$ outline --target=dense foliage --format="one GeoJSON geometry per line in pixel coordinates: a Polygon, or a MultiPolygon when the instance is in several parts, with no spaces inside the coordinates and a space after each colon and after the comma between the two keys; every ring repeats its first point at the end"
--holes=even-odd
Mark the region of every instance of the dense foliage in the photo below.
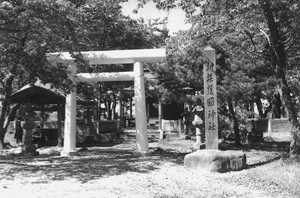
{"type": "MultiPolygon", "coordinates": [[[[242,120],[238,120],[237,112],[253,110],[252,103],[256,103],[261,117],[265,117],[271,108],[280,117],[282,113],[280,109],[282,105],[286,107],[290,120],[299,132],[299,124],[297,120],[297,108],[296,103],[298,95],[298,89],[296,85],[298,81],[297,73],[299,65],[299,13],[300,9],[299,2],[294,0],[289,1],[285,0],[275,1],[264,0],[234,1],[223,0],[219,1],[209,0],[175,1],[171,0],[167,1],[155,0],[158,9],[168,9],[179,7],[186,11],[187,16],[192,24],[191,30],[179,34],[171,42],[171,46],[177,46],[179,56],[170,55],[166,71],[175,71],[171,74],[167,77],[182,78],[175,86],[197,85],[198,91],[202,89],[201,85],[202,77],[201,73],[195,71],[192,61],[196,62],[197,67],[201,70],[203,64],[201,51],[206,45],[210,45],[216,49],[218,69],[218,82],[219,112],[227,114],[231,118],[236,137],[236,143],[239,144],[239,124],[242,120]],[[261,102],[263,98],[269,100],[270,106],[267,110],[261,102]],[[189,73],[193,75],[188,78],[184,78],[189,73]],[[190,52],[192,48],[196,53],[190,52]],[[198,79],[196,84],[193,79],[198,79]]],[[[299,135],[297,131],[291,144],[291,153],[300,153],[299,146],[299,135]]],[[[141,7],[147,0],[139,1],[141,7]]],[[[158,72],[165,72],[161,68],[158,72]]],[[[160,77],[166,75],[161,73],[160,77]]]]}
{"type": "MultiPolygon", "coordinates": [[[[137,21],[122,15],[121,6],[122,0],[113,1],[107,0],[102,1],[92,0],[52,0],[46,1],[34,0],[30,1],[16,0],[2,1],[0,3],[0,68],[1,72],[0,77],[0,93],[3,97],[2,100],[0,120],[0,148],[2,148],[3,139],[8,122],[14,114],[17,106],[10,107],[9,97],[13,91],[29,83],[33,83],[39,78],[45,83],[50,82],[55,86],[65,87],[68,88],[68,84],[66,72],[66,66],[61,65],[57,66],[49,65],[47,61],[47,53],[51,52],[64,51],[70,52],[76,59],[80,71],[99,71],[104,70],[98,67],[94,68],[87,67],[87,63],[83,61],[77,52],[91,50],[104,50],[160,47],[164,41],[164,37],[168,34],[167,30],[161,30],[157,28],[158,21],[145,23],[141,20],[137,21]]],[[[116,69],[116,66],[109,69],[116,69]]]]}

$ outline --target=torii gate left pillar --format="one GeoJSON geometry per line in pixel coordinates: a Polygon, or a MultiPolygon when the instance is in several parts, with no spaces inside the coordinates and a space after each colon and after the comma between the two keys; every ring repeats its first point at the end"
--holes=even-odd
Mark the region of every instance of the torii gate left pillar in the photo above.
{"type": "Polygon", "coordinates": [[[77,84],[75,80],[75,78],[77,71],[77,67],[72,65],[69,65],[67,69],[68,74],[68,78],[72,81],[72,86],[70,90],[70,92],[66,97],[65,112],[64,133],[64,148],[61,152],[61,156],[69,156],[73,155],[77,153],[76,148],[76,121],[77,93],[77,84]]]}
{"type": "Polygon", "coordinates": [[[145,93],[144,76],[143,63],[156,63],[162,60],[166,56],[165,49],[144,49],[142,50],[128,50],[104,51],[82,52],[83,57],[92,64],[128,64],[132,63],[134,66],[133,72],[98,73],[80,73],[76,74],[76,66],[74,65],[74,61],[71,55],[65,52],[61,53],[55,53],[49,54],[48,61],[54,63],[72,64],[69,68],[69,78],[73,81],[73,86],[66,99],[65,119],[64,138],[64,147],[61,153],[61,156],[68,156],[76,154],[76,86],[77,82],[123,81],[134,81],[135,105],[136,135],[137,149],[141,154],[145,154],[149,152],[148,145],[147,119],[146,114],[146,106],[145,93]]]}

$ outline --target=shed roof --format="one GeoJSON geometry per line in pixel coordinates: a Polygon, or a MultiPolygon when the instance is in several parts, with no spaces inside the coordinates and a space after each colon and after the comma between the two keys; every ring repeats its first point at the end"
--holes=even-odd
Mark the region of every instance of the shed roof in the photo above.
{"type": "MultiPolygon", "coordinates": [[[[52,88],[49,86],[38,83],[34,84],[29,84],[23,87],[19,90],[10,95],[10,101],[13,103],[25,103],[40,104],[38,105],[45,104],[64,104],[65,102],[65,96],[63,91],[61,90],[52,88]]],[[[80,104],[89,103],[93,103],[82,96],[77,96],[77,102],[80,104]]]]}
{"type": "Polygon", "coordinates": [[[42,104],[64,104],[65,102],[65,97],[59,93],[55,91],[45,87],[34,85],[26,85],[19,90],[14,93],[10,96],[10,101],[13,103],[23,103],[42,104]]]}

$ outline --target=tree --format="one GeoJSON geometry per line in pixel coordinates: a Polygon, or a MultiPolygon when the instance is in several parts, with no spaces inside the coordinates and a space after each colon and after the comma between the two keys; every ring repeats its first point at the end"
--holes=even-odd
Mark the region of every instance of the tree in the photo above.
{"type": "Polygon", "coordinates": [[[18,106],[11,106],[9,97],[13,91],[13,84],[17,84],[16,90],[26,84],[35,82],[37,78],[42,79],[43,83],[51,82],[55,86],[62,88],[69,89],[70,82],[68,82],[66,72],[66,66],[60,65],[50,65],[47,61],[47,52],[68,51],[75,57],[80,71],[87,71],[91,69],[78,52],[85,50],[131,49],[140,46],[146,47],[153,46],[160,47],[162,35],[167,35],[167,30],[162,30],[158,36],[151,34],[158,29],[154,26],[141,25],[138,21],[122,16],[120,4],[122,0],[114,1],[106,0],[102,1],[92,0],[53,0],[45,1],[33,0],[34,1],[11,0],[7,1],[0,1],[0,67],[1,71],[0,80],[0,90],[4,97],[3,98],[0,117],[0,149],[3,149],[3,142],[7,127],[9,122],[14,115],[18,106]]]}
{"type": "MultiPolygon", "coordinates": [[[[202,75],[203,65],[207,61],[203,53],[204,46],[209,45],[213,46],[217,52],[217,63],[218,67],[217,71],[220,98],[219,105],[224,106],[228,106],[229,115],[233,122],[233,127],[236,139],[236,145],[240,145],[239,128],[238,120],[236,114],[235,107],[241,104],[238,101],[248,94],[253,86],[251,85],[252,79],[247,76],[247,70],[239,71],[243,64],[251,64],[251,59],[243,59],[244,62],[234,61],[236,57],[242,57],[246,52],[238,54],[239,53],[229,53],[235,51],[229,47],[233,45],[240,53],[242,46],[238,45],[244,37],[241,36],[240,32],[230,32],[232,34],[225,34],[229,32],[220,27],[221,23],[216,24],[211,22],[216,20],[207,13],[206,19],[197,19],[207,26],[200,26],[196,24],[191,30],[179,33],[175,38],[171,38],[168,44],[168,56],[166,64],[153,69],[161,83],[165,87],[171,92],[175,93],[173,98],[186,98],[184,87],[188,87],[198,92],[203,90],[203,82],[202,75]],[[217,33],[216,29],[221,29],[217,33]],[[226,52],[228,49],[230,52],[226,52]],[[211,36],[213,33],[214,37],[211,36]]],[[[229,26],[228,23],[222,26],[229,26]]],[[[244,41],[244,45],[248,44],[244,41]]]]}
{"type": "MultiPolygon", "coordinates": [[[[290,0],[292,1],[283,0],[277,1],[263,0],[241,1],[229,1],[225,0],[219,1],[179,1],[176,5],[176,1],[162,1],[158,0],[156,5],[160,8],[167,9],[176,6],[180,7],[186,11],[187,15],[191,16],[191,21],[195,24],[201,27],[213,21],[216,24],[220,24],[220,26],[213,26],[211,30],[220,31],[227,31],[226,35],[231,35],[226,26],[228,23],[234,32],[242,31],[244,35],[248,35],[250,40],[256,37],[261,38],[265,37],[265,40],[261,42],[265,45],[269,59],[269,64],[275,71],[274,76],[277,82],[283,101],[289,112],[289,118],[294,127],[292,131],[293,135],[293,139],[290,146],[290,155],[300,155],[300,142],[299,137],[300,131],[297,119],[296,107],[292,101],[291,92],[286,76],[287,69],[291,66],[295,67],[295,59],[299,59],[299,32],[299,11],[300,7],[298,1],[290,0]],[[193,15],[197,10],[199,14],[193,15]],[[221,29],[212,29],[218,27],[221,29]]],[[[260,58],[259,53],[252,57],[260,58]]],[[[257,42],[251,42],[256,44],[251,47],[257,46],[257,42]]],[[[147,1],[139,1],[144,4],[147,1]]],[[[253,54],[253,50],[248,51],[253,54]]],[[[255,52],[260,52],[255,49],[255,52]]]]}
{"type": "MultiPolygon", "coordinates": [[[[88,50],[93,49],[111,50],[116,49],[134,49],[153,48],[158,48],[164,45],[165,38],[168,36],[168,31],[166,27],[160,28],[156,26],[162,25],[166,22],[157,20],[145,22],[143,19],[134,20],[121,15],[116,21],[110,21],[111,25],[106,25],[107,36],[99,41],[98,39],[103,35],[99,32],[99,28],[89,29],[88,38],[89,42],[83,48],[88,50]]],[[[117,100],[122,96],[119,93],[122,89],[130,87],[134,84],[131,82],[122,83],[118,82],[102,82],[100,83],[88,83],[80,84],[80,90],[90,90],[83,93],[92,98],[97,98],[99,103],[102,101],[105,105],[107,110],[107,119],[111,120],[115,118],[115,108],[117,100]]],[[[133,69],[132,65],[93,65],[92,67],[84,65],[80,69],[81,72],[91,72],[95,73],[106,72],[113,72],[132,71],[133,69]]],[[[88,24],[87,28],[97,25],[94,24],[88,24]]]]}
{"type": "Polygon", "coordinates": [[[242,106],[239,101],[247,96],[250,97],[250,92],[253,87],[252,82],[254,80],[247,76],[246,70],[240,70],[241,66],[239,62],[229,61],[234,58],[223,49],[221,44],[226,45],[225,41],[221,42],[217,42],[222,36],[214,39],[210,38],[210,32],[206,32],[202,30],[196,31],[190,30],[192,31],[183,32],[174,37],[169,39],[167,46],[168,52],[167,61],[158,66],[150,67],[156,78],[158,86],[155,92],[160,94],[160,100],[168,100],[165,98],[170,98],[173,100],[188,102],[186,101],[196,97],[187,98],[187,87],[193,93],[192,95],[203,91],[203,65],[207,64],[207,60],[203,53],[203,47],[210,44],[216,49],[217,57],[217,69],[219,92],[219,106],[229,107],[228,111],[233,122],[233,127],[236,139],[236,145],[240,146],[239,127],[239,121],[236,115],[236,106],[242,106]]]}
{"type": "Polygon", "coordinates": [[[68,2],[56,1],[43,2],[39,1],[1,1],[0,8],[1,17],[0,24],[0,48],[1,54],[0,61],[2,92],[4,96],[2,104],[0,119],[0,149],[3,149],[3,141],[7,126],[16,111],[17,105],[13,106],[10,111],[10,106],[9,97],[13,90],[13,82],[17,81],[17,89],[25,84],[34,82],[37,77],[43,78],[46,82],[50,80],[57,83],[62,79],[58,77],[64,74],[63,69],[58,67],[50,68],[46,58],[46,53],[55,48],[53,46],[60,47],[72,46],[65,37],[65,34],[69,34],[72,27],[71,20],[65,17],[72,13],[72,7],[68,2]]]}
{"type": "MultiPolygon", "coordinates": [[[[288,39],[289,35],[286,35],[290,32],[290,29],[285,30],[285,28],[291,28],[293,27],[289,27],[290,20],[293,19],[293,15],[291,18],[287,16],[287,20],[283,20],[288,24],[280,25],[275,19],[276,14],[282,15],[281,11],[275,12],[271,9],[278,8],[282,7],[286,10],[289,10],[288,6],[294,7],[299,6],[299,2],[295,1],[277,2],[279,3],[272,6],[271,1],[265,0],[266,1],[261,0],[259,2],[262,9],[269,28],[270,34],[270,54],[272,54],[271,60],[275,67],[276,78],[279,80],[278,85],[282,93],[283,100],[289,112],[289,118],[293,126],[292,133],[293,138],[291,142],[290,149],[290,156],[300,155],[300,124],[299,124],[297,112],[292,100],[290,88],[287,81],[285,74],[288,66],[288,56],[286,50],[286,46],[285,39],[288,39]]],[[[289,13],[283,13],[284,17],[289,13]]],[[[300,7],[297,8],[299,13],[300,7]]],[[[282,17],[279,18],[282,19],[282,17]]]]}

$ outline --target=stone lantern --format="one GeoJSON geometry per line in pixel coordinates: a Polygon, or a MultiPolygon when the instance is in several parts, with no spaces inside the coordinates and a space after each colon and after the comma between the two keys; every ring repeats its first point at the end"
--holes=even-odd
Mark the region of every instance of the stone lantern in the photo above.
{"type": "Polygon", "coordinates": [[[34,119],[34,112],[32,109],[31,104],[26,104],[25,109],[25,110],[22,116],[24,119],[22,126],[24,132],[23,135],[23,140],[24,150],[25,154],[37,154],[35,145],[32,142],[32,133],[35,126],[34,119]]]}

